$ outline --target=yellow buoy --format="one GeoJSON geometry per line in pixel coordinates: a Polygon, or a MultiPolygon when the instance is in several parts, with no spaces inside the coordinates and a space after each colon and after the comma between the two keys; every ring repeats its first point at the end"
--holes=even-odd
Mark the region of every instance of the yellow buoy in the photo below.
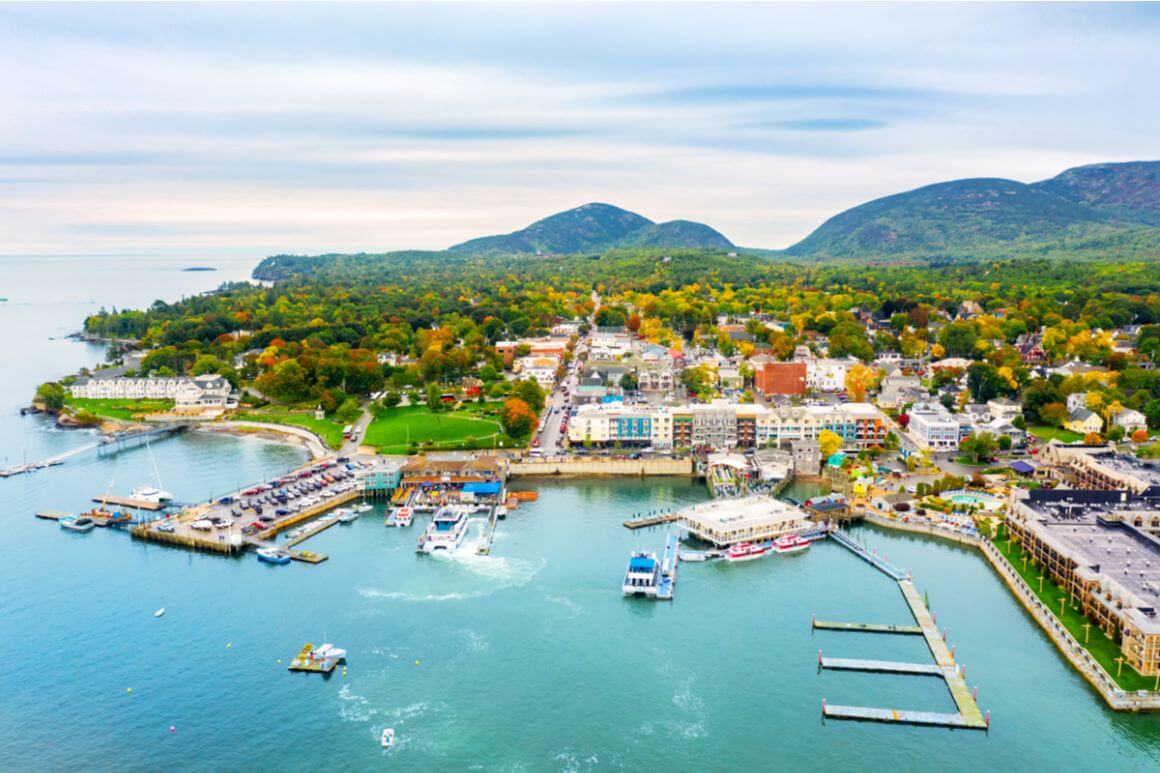
{"type": "Polygon", "coordinates": [[[415,661],[415,665],[417,668],[420,664],[420,661],[418,660],[415,661]]]}
{"type": "Polygon", "coordinates": [[[130,687],[125,691],[128,693],[132,693],[133,689],[130,687]]]}
{"type": "Polygon", "coordinates": [[[233,647],[232,646],[232,643],[227,643],[226,647],[229,648],[233,647]]]}

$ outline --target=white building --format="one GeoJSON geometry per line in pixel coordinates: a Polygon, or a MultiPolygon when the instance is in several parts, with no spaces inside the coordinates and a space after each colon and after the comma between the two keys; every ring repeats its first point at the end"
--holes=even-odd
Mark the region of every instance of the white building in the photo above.
{"type": "Polygon", "coordinates": [[[515,362],[514,371],[525,378],[533,379],[545,390],[551,391],[555,386],[557,372],[562,360],[554,356],[542,355],[540,356],[530,356],[518,358],[515,362]]]}
{"type": "Polygon", "coordinates": [[[896,369],[882,380],[878,400],[878,404],[883,407],[894,408],[899,407],[909,402],[913,402],[922,395],[924,391],[919,377],[912,375],[904,375],[901,371],[896,369]]]}
{"type": "Polygon", "coordinates": [[[911,410],[908,429],[910,436],[920,448],[936,451],[955,450],[959,447],[961,423],[939,404],[928,403],[914,406],[911,410]]]}
{"type": "Polygon", "coordinates": [[[81,378],[69,387],[72,397],[91,399],[175,399],[180,388],[189,383],[190,379],[182,377],[116,377],[112,378],[81,378]]]}
{"type": "Polygon", "coordinates": [[[215,374],[205,374],[194,377],[179,387],[175,396],[175,408],[179,410],[220,410],[237,405],[231,401],[232,388],[230,383],[222,376],[215,374]]]}
{"type": "Polygon", "coordinates": [[[1127,435],[1141,429],[1147,429],[1147,425],[1146,416],[1142,413],[1133,409],[1129,409],[1125,408],[1114,417],[1113,423],[1117,426],[1122,427],[1127,435]]]}
{"type": "Polygon", "coordinates": [[[599,359],[616,359],[632,354],[632,339],[627,333],[619,332],[596,331],[591,336],[589,346],[589,358],[594,360],[599,359]]]}
{"type": "Polygon", "coordinates": [[[849,368],[858,361],[847,358],[839,359],[824,358],[820,359],[806,359],[806,382],[807,388],[819,392],[837,392],[845,389],[846,376],[849,368]]]}
{"type": "Polygon", "coordinates": [[[763,542],[789,534],[805,531],[813,526],[805,512],[785,502],[762,495],[755,495],[738,499],[720,499],[694,506],[680,513],[679,524],[698,539],[720,547],[746,542],[763,542]]]}

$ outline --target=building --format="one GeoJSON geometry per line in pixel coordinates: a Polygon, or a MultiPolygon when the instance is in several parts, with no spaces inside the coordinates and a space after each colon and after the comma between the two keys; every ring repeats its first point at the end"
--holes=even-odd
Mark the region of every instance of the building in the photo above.
{"type": "Polygon", "coordinates": [[[651,392],[673,392],[678,382],[678,373],[671,361],[659,360],[645,360],[640,363],[637,369],[638,388],[642,391],[651,392]]]}
{"type": "Polygon", "coordinates": [[[1103,427],[1103,421],[1098,414],[1086,408],[1080,408],[1071,412],[1067,421],[1064,422],[1064,427],[1069,430],[1080,434],[1099,433],[1103,427]]]}
{"type": "Polygon", "coordinates": [[[1147,430],[1147,422],[1144,414],[1133,409],[1124,409],[1116,415],[1113,420],[1114,425],[1121,427],[1127,436],[1138,430],[1147,430]]]}
{"type": "Polygon", "coordinates": [[[400,470],[400,487],[410,489],[437,490],[461,490],[467,483],[506,481],[507,467],[506,462],[489,454],[474,454],[444,453],[440,454],[421,454],[409,458],[400,470]]]}
{"type": "Polygon", "coordinates": [[[223,410],[229,407],[236,407],[236,401],[232,400],[233,389],[228,380],[218,374],[203,374],[188,380],[178,388],[175,397],[175,409],[179,411],[202,411],[223,410]]]}
{"type": "Polygon", "coordinates": [[[1011,421],[1022,414],[1022,407],[1021,403],[1007,398],[999,397],[987,401],[986,406],[991,418],[1011,421]]]}
{"type": "Polygon", "coordinates": [[[743,542],[760,542],[807,530],[813,527],[804,512],[789,504],[763,495],[757,495],[738,499],[720,499],[694,506],[681,512],[678,521],[681,526],[698,539],[719,547],[724,547],[743,542]]]}
{"type": "Polygon", "coordinates": [[[900,370],[896,369],[884,378],[880,386],[878,403],[881,407],[890,408],[898,408],[908,403],[912,403],[922,399],[926,395],[926,391],[922,386],[921,381],[918,376],[905,374],[900,370]]]}
{"type": "Polygon", "coordinates": [[[908,434],[920,448],[936,452],[957,450],[959,446],[962,424],[940,404],[935,403],[916,404],[911,410],[909,417],[908,434]]]}
{"type": "Polygon", "coordinates": [[[816,359],[810,359],[805,361],[806,367],[806,384],[808,389],[820,392],[837,392],[845,390],[845,382],[848,369],[858,361],[851,358],[837,359],[824,358],[816,359]]]}
{"type": "Polygon", "coordinates": [[[1160,490],[1153,489],[1143,496],[1124,490],[1039,490],[1024,492],[1014,489],[1011,497],[1007,524],[1013,538],[1040,565],[1051,580],[1072,594],[1086,616],[1118,644],[1126,663],[1145,676],[1160,675],[1160,621],[1157,617],[1157,604],[1160,600],[1160,540],[1136,524],[1146,522],[1160,532],[1160,490]]]}
{"type": "Polygon", "coordinates": [[[1055,466],[1065,472],[1062,482],[1077,489],[1124,490],[1141,495],[1153,487],[1160,488],[1160,462],[1140,459],[1131,455],[1121,454],[1106,446],[1070,446],[1050,442],[1044,449],[1040,456],[1042,463],[1055,466]]]}
{"type": "MultiPolygon", "coordinates": [[[[770,407],[754,404],[735,404],[720,399],[711,403],[675,406],[645,405],[581,405],[568,426],[568,442],[607,445],[629,440],[620,427],[612,425],[623,416],[649,416],[649,441],[656,448],[689,448],[721,450],[790,446],[795,441],[816,441],[822,431],[829,430],[842,438],[843,448],[859,450],[884,446],[889,427],[888,420],[876,407],[865,403],[850,403],[830,406],[770,407]]],[[[643,436],[635,435],[632,440],[643,440],[643,436]]]]}
{"type": "Polygon", "coordinates": [[[789,442],[793,460],[793,468],[796,476],[817,476],[821,474],[821,457],[820,446],[817,440],[805,439],[798,439],[789,442]]]}
{"type": "Polygon", "coordinates": [[[561,338],[540,338],[514,341],[498,341],[495,345],[495,349],[503,358],[505,367],[511,367],[522,347],[527,346],[527,356],[553,356],[562,361],[567,350],[568,341],[561,338]]]}
{"type": "Polygon", "coordinates": [[[79,379],[68,388],[73,397],[88,399],[175,399],[180,388],[189,383],[190,379],[183,377],[119,377],[107,378],[94,377],[79,379]]]}
{"type": "Polygon", "coordinates": [[[600,329],[591,334],[588,349],[590,359],[617,359],[632,354],[632,340],[630,335],[622,330],[606,330],[600,329]]]}
{"type": "Polygon", "coordinates": [[[532,355],[519,358],[514,362],[514,371],[523,377],[535,380],[537,384],[546,390],[551,391],[555,386],[557,373],[562,361],[554,355],[532,355]]]}
{"type": "Polygon", "coordinates": [[[744,381],[737,367],[729,366],[718,367],[718,383],[720,388],[727,391],[732,390],[741,390],[744,385],[744,381]]]}
{"type": "Polygon", "coordinates": [[[755,389],[767,398],[776,395],[803,396],[807,390],[807,367],[805,362],[769,362],[755,363],[754,383],[755,389]]]}

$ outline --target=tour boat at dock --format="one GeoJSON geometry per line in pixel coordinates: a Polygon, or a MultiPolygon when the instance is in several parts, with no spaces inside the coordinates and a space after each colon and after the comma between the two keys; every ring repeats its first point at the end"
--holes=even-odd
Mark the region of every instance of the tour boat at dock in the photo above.
{"type": "Polygon", "coordinates": [[[622,586],[622,590],[625,596],[638,596],[655,597],[660,580],[660,565],[654,553],[642,551],[635,551],[631,553],[622,586]]]}
{"type": "Polygon", "coordinates": [[[450,506],[440,509],[432,518],[418,544],[418,552],[430,554],[439,551],[449,552],[459,546],[467,532],[467,522],[466,511],[462,508],[450,506]]]}
{"type": "Polygon", "coordinates": [[[129,498],[141,502],[147,502],[157,504],[169,504],[173,499],[173,495],[168,492],[152,486],[137,486],[130,494],[129,498]]]}
{"type": "Polygon", "coordinates": [[[800,552],[809,548],[811,543],[807,540],[796,534],[792,534],[778,538],[773,544],[773,550],[778,554],[790,554],[800,552]]]}
{"type": "Polygon", "coordinates": [[[410,526],[413,519],[413,512],[410,507],[403,506],[397,509],[394,515],[393,521],[395,526],[402,527],[410,526]]]}
{"type": "Polygon", "coordinates": [[[341,508],[333,512],[340,524],[349,524],[361,517],[361,512],[356,509],[341,508]]]}
{"type": "Polygon", "coordinates": [[[767,544],[745,543],[739,543],[728,548],[725,552],[724,557],[727,562],[740,562],[753,560],[761,558],[769,554],[771,550],[771,546],[767,544]]]}

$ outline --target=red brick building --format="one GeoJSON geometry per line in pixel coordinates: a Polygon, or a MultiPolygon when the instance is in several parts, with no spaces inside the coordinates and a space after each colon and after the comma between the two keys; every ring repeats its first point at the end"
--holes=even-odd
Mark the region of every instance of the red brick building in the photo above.
{"type": "Polygon", "coordinates": [[[795,395],[800,396],[806,394],[806,364],[802,362],[766,362],[755,366],[754,385],[757,390],[767,397],[775,395],[795,395]]]}

